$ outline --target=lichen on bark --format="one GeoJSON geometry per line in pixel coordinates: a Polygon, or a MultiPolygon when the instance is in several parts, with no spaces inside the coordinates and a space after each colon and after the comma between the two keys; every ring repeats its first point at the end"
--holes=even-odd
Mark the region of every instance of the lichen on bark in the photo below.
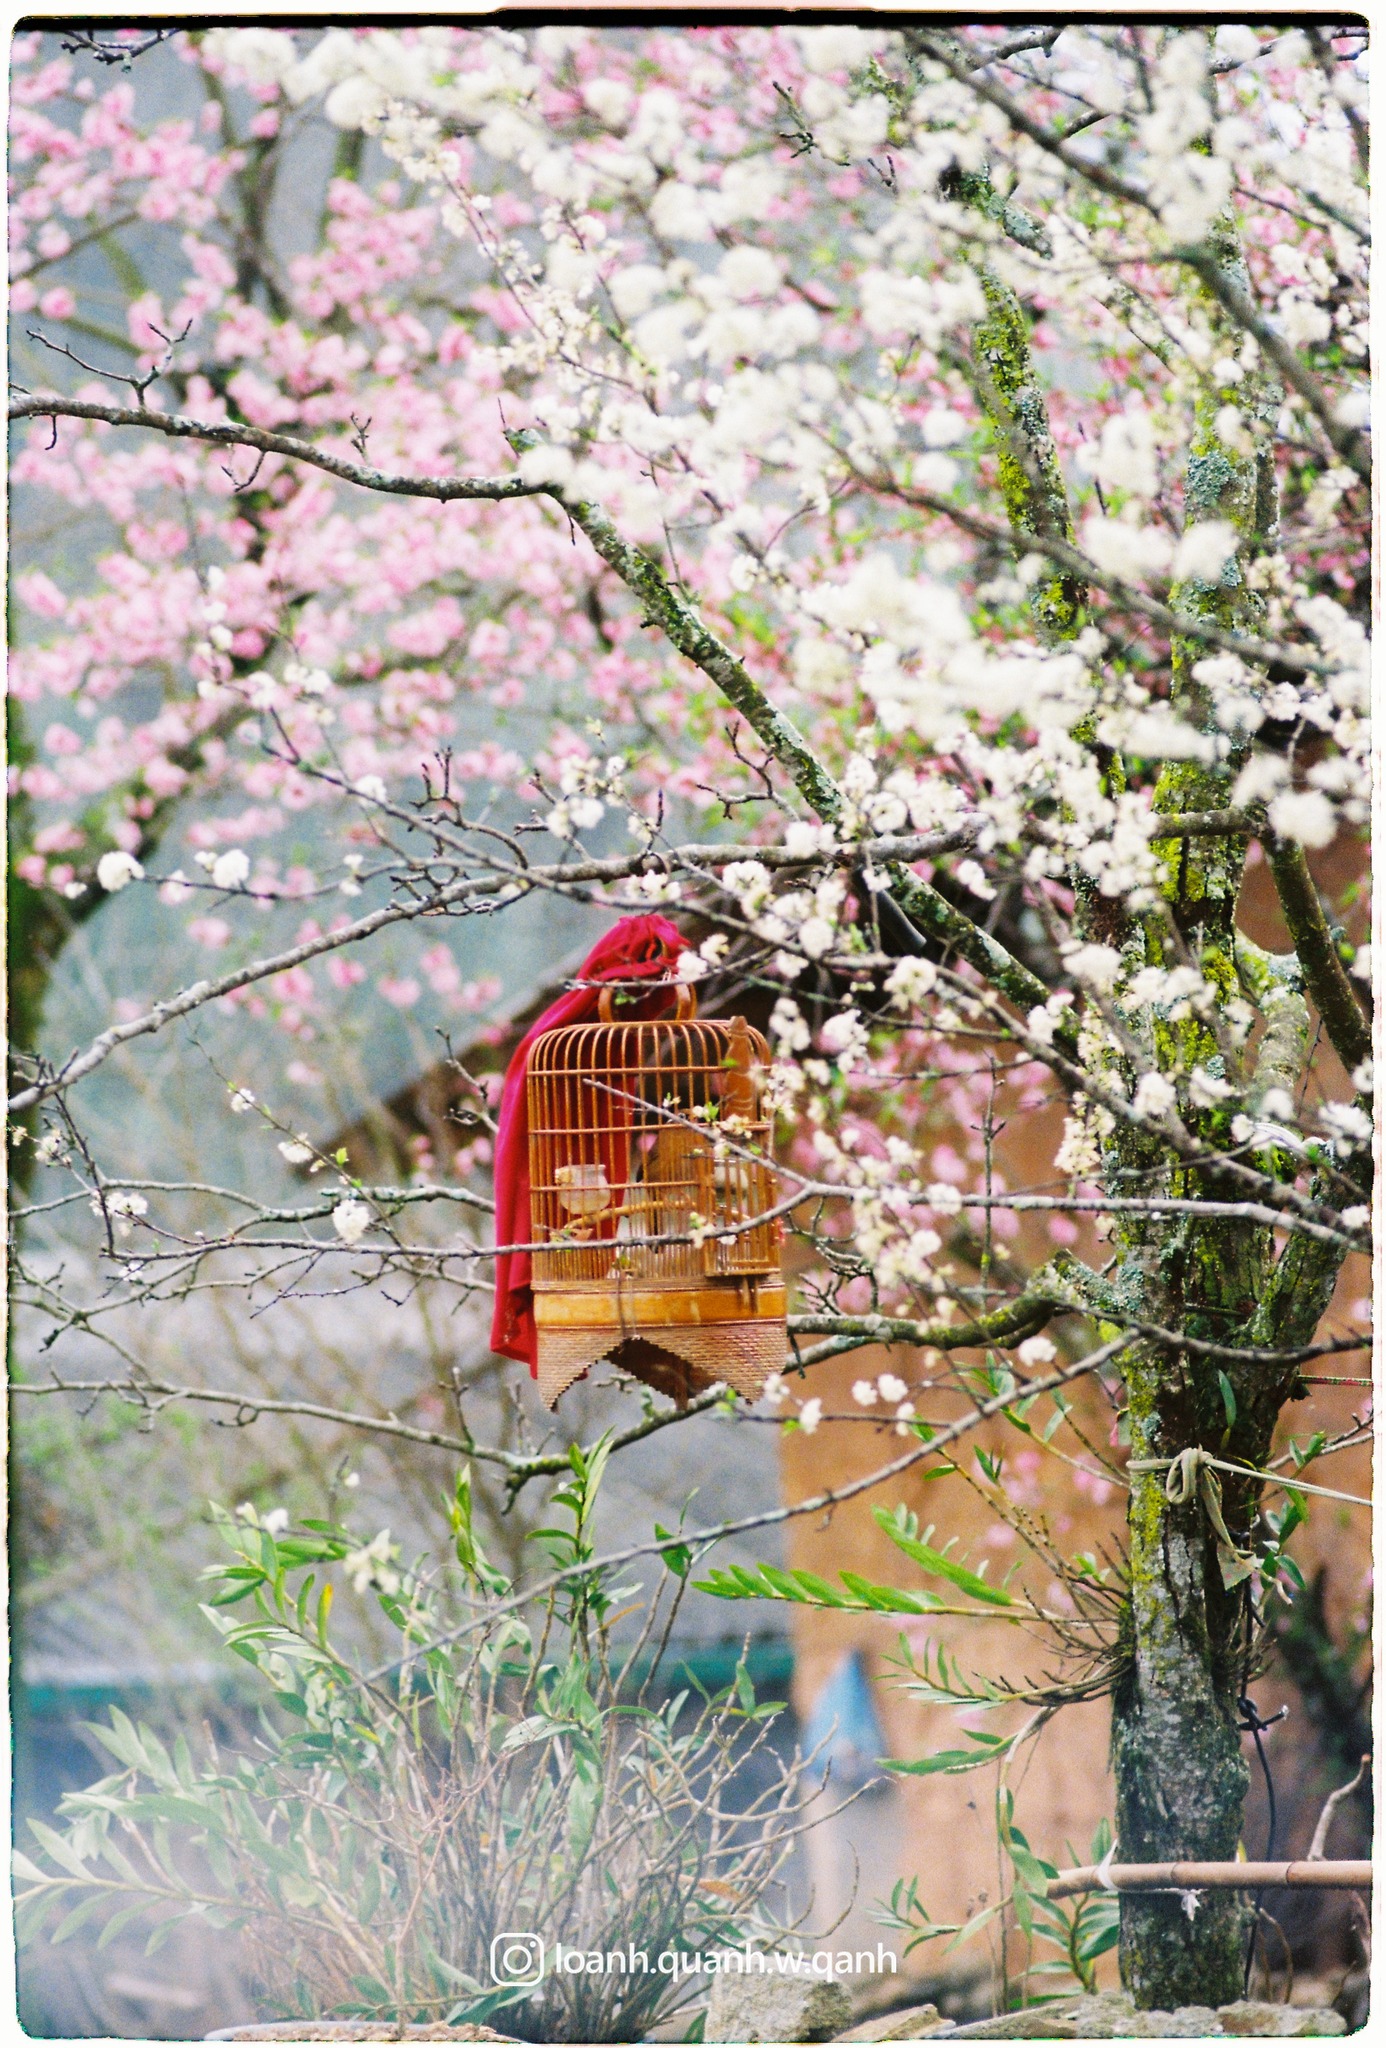
{"type": "MultiPolygon", "coordinates": [[[[1237,1852],[1247,1780],[1238,1711],[1249,1677],[1253,1619],[1246,1583],[1225,1584],[1214,1537],[1198,1495],[1177,1502],[1165,1490],[1169,1463],[1190,1445],[1262,1469],[1281,1408],[1298,1386],[1297,1369],[1219,1361],[1194,1351],[1151,1348],[1130,1355],[1125,1366],[1133,1462],[1155,1468],[1132,1471],[1128,1528],[1129,1607],[1126,1652],[1113,1702],[1112,1744],[1121,1853],[1137,1862],[1232,1858],[1237,1852]]],[[[1234,918],[1248,849],[1245,836],[1154,843],[1163,863],[1160,909],[1143,920],[1144,958],[1162,966],[1187,952],[1216,993],[1216,1005],[1172,1016],[1155,1009],[1126,1021],[1158,1070],[1177,1080],[1199,1067],[1248,1089],[1248,1099],[1295,1084],[1307,1020],[1297,971],[1239,944],[1234,918]],[[1226,1042],[1215,1020],[1245,985],[1268,1019],[1260,1071],[1226,1076],[1226,1042]]],[[[1117,1231],[1125,1259],[1139,1274],[1146,1318],[1191,1337],[1235,1347],[1253,1344],[1286,1265],[1302,1269],[1315,1303],[1294,1341],[1309,1335],[1342,1254],[1295,1238],[1277,1266],[1271,1234],[1263,1225],[1231,1217],[1124,1221],[1117,1231]]],[[[1199,400],[1185,478],[1185,525],[1221,520],[1231,527],[1237,547],[1218,575],[1178,585],[1171,606],[1192,620],[1250,633],[1261,626],[1261,602],[1248,571],[1258,554],[1275,543],[1276,509],[1270,435],[1275,395],[1255,365],[1240,388],[1251,445],[1229,446],[1222,433],[1223,396],[1209,384],[1199,400]]],[[[1179,1896],[1128,1896],[1121,1907],[1122,1979],[1143,2008],[1225,2002],[1242,1992],[1248,1908],[1236,1895],[1203,1894],[1190,1913],[1179,1896]]],[[[1158,812],[1227,808],[1243,754],[1218,725],[1197,671],[1201,642],[1177,635],[1171,649],[1171,710],[1204,741],[1200,755],[1166,762],[1152,798],[1158,812]]],[[[1212,1200],[1231,1192],[1216,1167],[1162,1160],[1157,1142],[1118,1132],[1109,1165],[1116,1176],[1144,1175],[1148,1191],[1212,1200]]],[[[1235,1545],[1248,1541],[1258,1502],[1259,1483],[1232,1479],[1224,1484],[1223,1512],[1235,1545]]],[[[1245,289],[1245,271],[1232,222],[1223,220],[1208,238],[1221,267],[1245,289]]],[[[1211,1162],[1226,1142],[1226,1109],[1185,1110],[1188,1125],[1207,1138],[1211,1162]]],[[[1217,296],[1203,289],[1201,313],[1226,354],[1241,345],[1217,296]]]]}

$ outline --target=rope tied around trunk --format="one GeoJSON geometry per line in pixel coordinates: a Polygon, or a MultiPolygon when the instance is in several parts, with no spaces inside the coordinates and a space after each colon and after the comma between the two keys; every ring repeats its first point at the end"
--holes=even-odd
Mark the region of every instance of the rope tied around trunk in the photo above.
{"type": "Polygon", "coordinates": [[[1230,1536],[1223,1514],[1220,1472],[1369,1508],[1373,1503],[1357,1496],[1217,1458],[1201,1446],[1189,1446],[1172,1458],[1129,1459],[1127,1471],[1166,1471],[1165,1498],[1173,1505],[1183,1505],[1197,1495],[1201,1500],[1214,1535],[1224,1588],[1229,1589],[1248,1578],[1258,1565],[1254,1554],[1238,1548],[1230,1536]]]}

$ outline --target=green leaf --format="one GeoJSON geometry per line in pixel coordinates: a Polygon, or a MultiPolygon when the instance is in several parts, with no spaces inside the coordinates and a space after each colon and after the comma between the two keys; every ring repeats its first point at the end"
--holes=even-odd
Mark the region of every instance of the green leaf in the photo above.
{"type": "Polygon", "coordinates": [[[1085,1962],[1091,1962],[1116,1947],[1120,1938],[1120,1920],[1114,1913],[1109,1924],[1097,1930],[1094,1935],[1084,1940],[1079,1946],[1078,1953],[1085,1962]]]}
{"type": "Polygon", "coordinates": [[[32,1833],[54,1861],[71,1875],[89,1882],[92,1874],[84,1861],[72,1848],[64,1836],[45,1823],[31,1818],[28,1823],[32,1833]]]}
{"type": "Polygon", "coordinates": [[[990,1585],[981,1577],[910,1534],[899,1512],[876,1508],[875,1519],[896,1546],[927,1572],[943,1578],[973,1598],[996,1607],[1013,1608],[1019,1603],[1002,1588],[990,1585]]]}
{"type": "Polygon", "coordinates": [[[150,1935],[145,1948],[146,1957],[155,1954],[167,1941],[178,1925],[178,1919],[174,1916],[156,1924],[150,1935]]]}
{"type": "Polygon", "coordinates": [[[840,1574],[843,1584],[868,1606],[878,1611],[922,1614],[937,1610],[940,1603],[936,1597],[926,1591],[918,1594],[874,1584],[853,1573],[844,1571],[840,1574]]]}
{"type": "Polygon", "coordinates": [[[1070,1403],[1062,1394],[1056,1393],[1053,1398],[1055,1411],[1041,1433],[1041,1441],[1047,1445],[1051,1440],[1062,1422],[1066,1420],[1070,1409],[1070,1403]]]}
{"type": "MultiPolygon", "coordinates": [[[[659,1553],[668,1570],[680,1580],[685,1579],[691,1566],[692,1550],[688,1544],[670,1544],[659,1553]]],[[[655,1523],[655,1535],[661,1539],[668,1538],[672,1533],[659,1523],[655,1523]]]]}
{"type": "Polygon", "coordinates": [[[529,1987],[507,1987],[484,1991],[476,1997],[460,2003],[447,2013],[447,2024],[454,2026],[471,2025],[486,2025],[495,2014],[530,1996],[529,1987]]]}
{"type": "Polygon", "coordinates": [[[121,1932],[134,1921],[147,1915],[151,1909],[150,1902],[142,1900],[134,1904],[121,1908],[110,1917],[103,1926],[96,1944],[98,1950],[103,1949],[121,1932]]]}
{"type": "Polygon", "coordinates": [[[554,1719],[546,1715],[540,1714],[527,1717],[509,1729],[500,1746],[500,1753],[504,1755],[540,1743],[556,1739],[563,1734],[575,1732],[578,1725],[573,1719],[554,1719]]]}
{"type": "Polygon", "coordinates": [[[1225,1371],[1219,1369],[1217,1376],[1227,1427],[1230,1431],[1235,1425],[1238,1411],[1235,1391],[1225,1371]]]}
{"type": "Polygon", "coordinates": [[[98,1893],[86,1898],[64,1916],[48,1937],[51,1944],[55,1946],[65,1941],[82,1927],[104,1903],[104,1896],[98,1893]]]}
{"type": "Polygon", "coordinates": [[[967,1734],[976,1747],[970,1750],[944,1750],[916,1760],[885,1760],[886,1768],[900,1775],[959,1774],[992,1762],[1013,1742],[1013,1737],[968,1730],[967,1734]]]}

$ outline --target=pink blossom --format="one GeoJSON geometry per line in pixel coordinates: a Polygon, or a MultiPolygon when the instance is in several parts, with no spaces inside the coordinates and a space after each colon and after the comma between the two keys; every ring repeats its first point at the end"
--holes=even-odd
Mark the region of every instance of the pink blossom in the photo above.
{"type": "Polygon", "coordinates": [[[54,619],[62,617],[67,609],[67,600],[49,576],[38,570],[30,570],[16,578],[16,590],[24,604],[43,617],[54,619]]]}
{"type": "Polygon", "coordinates": [[[164,336],[169,330],[169,324],[158,296],[151,292],[147,292],[128,305],[126,316],[127,326],[131,339],[141,352],[161,353],[167,346],[164,336]]]}
{"type": "Polygon", "coordinates": [[[305,966],[300,965],[281,972],[271,979],[270,986],[277,999],[282,1002],[300,1005],[311,1000],[314,994],[314,986],[311,975],[305,966]]]}

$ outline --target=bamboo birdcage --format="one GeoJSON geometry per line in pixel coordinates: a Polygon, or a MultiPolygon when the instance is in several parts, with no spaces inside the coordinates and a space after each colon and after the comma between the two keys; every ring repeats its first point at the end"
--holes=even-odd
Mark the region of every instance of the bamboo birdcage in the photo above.
{"type": "Polygon", "coordinates": [[[684,1404],[694,1391],[723,1382],[751,1400],[785,1359],[786,1334],[779,1220],[762,1220],[775,1203],[770,1123],[762,1108],[762,1078],[770,1055],[765,1039],[742,1019],[697,1020],[694,992],[680,985],[671,1020],[613,1022],[610,991],[602,990],[598,1021],[544,1032],[534,1043],[526,1074],[538,1390],[548,1407],[602,1358],[684,1404]]]}

